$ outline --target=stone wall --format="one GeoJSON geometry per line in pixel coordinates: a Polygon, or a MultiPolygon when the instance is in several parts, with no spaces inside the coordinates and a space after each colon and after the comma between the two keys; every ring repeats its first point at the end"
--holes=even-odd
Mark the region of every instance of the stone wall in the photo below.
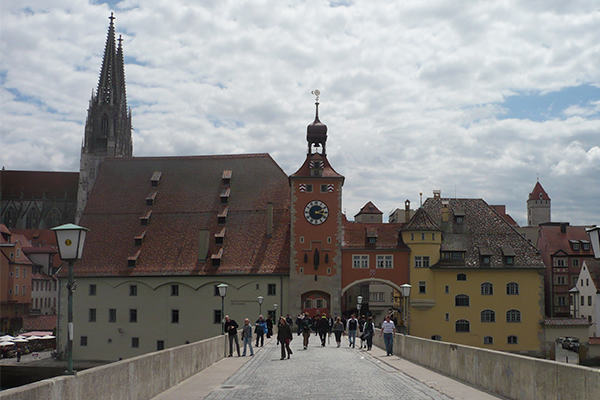
{"type": "Polygon", "coordinates": [[[0,393],[0,400],[32,400],[36,399],[55,400],[93,400],[97,399],[132,400],[143,400],[152,398],[192,376],[222,359],[226,353],[226,336],[219,336],[189,344],[132,358],[98,367],[82,371],[73,376],[62,376],[7,390],[0,393]]]}
{"type": "MultiPolygon", "coordinates": [[[[496,351],[396,334],[394,340],[394,354],[473,386],[509,399],[528,400],[536,400],[540,399],[551,400],[567,399],[576,400],[597,400],[600,392],[600,370],[496,351]]],[[[385,349],[383,338],[379,337],[378,329],[374,337],[374,345],[385,349]]]]}

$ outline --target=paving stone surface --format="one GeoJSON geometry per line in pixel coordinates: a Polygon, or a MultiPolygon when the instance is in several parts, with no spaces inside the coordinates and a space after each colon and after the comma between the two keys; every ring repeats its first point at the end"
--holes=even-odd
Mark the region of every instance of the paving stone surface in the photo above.
{"type": "Polygon", "coordinates": [[[293,354],[290,359],[280,360],[281,352],[274,340],[265,344],[264,348],[247,362],[218,388],[209,394],[205,399],[242,399],[257,398],[261,400],[280,399],[374,399],[447,400],[451,398],[382,362],[363,349],[352,349],[348,347],[348,342],[344,340],[338,349],[335,344],[322,347],[318,344],[318,338],[312,336],[308,350],[302,350],[302,337],[294,336],[291,346],[293,354]]]}

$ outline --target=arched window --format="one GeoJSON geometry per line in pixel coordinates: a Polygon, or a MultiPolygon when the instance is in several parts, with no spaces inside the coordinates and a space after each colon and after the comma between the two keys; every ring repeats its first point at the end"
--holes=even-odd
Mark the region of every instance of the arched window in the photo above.
{"type": "Polygon", "coordinates": [[[512,310],[507,311],[506,316],[506,322],[521,322],[521,314],[519,310],[512,309],[512,310]]]}
{"type": "Polygon", "coordinates": [[[468,320],[460,319],[462,320],[457,320],[455,324],[455,331],[458,332],[470,332],[470,324],[468,320]]]}
{"type": "Polygon", "coordinates": [[[518,295],[519,293],[519,284],[515,282],[511,282],[507,284],[507,288],[506,293],[508,295],[518,295]]]}
{"type": "Polygon", "coordinates": [[[102,117],[101,128],[101,133],[103,137],[108,137],[109,125],[108,117],[105,113],[102,117]]]}
{"type": "Polygon", "coordinates": [[[492,310],[488,309],[481,311],[481,322],[495,322],[495,312],[492,310]]]}
{"type": "Polygon", "coordinates": [[[439,335],[434,335],[430,338],[432,339],[430,340],[441,341],[441,336],[439,335]]]}
{"type": "Polygon", "coordinates": [[[37,229],[40,221],[40,216],[39,212],[36,208],[32,208],[28,213],[26,217],[26,229],[37,229]]]}
{"type": "Polygon", "coordinates": [[[466,274],[462,273],[458,273],[460,274],[457,274],[457,281],[466,281],[467,279],[467,278],[466,274]]]}
{"type": "Polygon", "coordinates": [[[493,284],[489,282],[485,282],[481,284],[481,294],[484,295],[493,295],[493,284]]]}
{"type": "Polygon", "coordinates": [[[467,307],[470,305],[469,302],[469,296],[465,294],[459,294],[455,296],[455,306],[460,307],[467,307]]]}
{"type": "Polygon", "coordinates": [[[46,229],[50,229],[59,225],[61,217],[60,218],[60,213],[57,209],[53,209],[49,214],[46,221],[46,229]]]}
{"type": "Polygon", "coordinates": [[[483,340],[484,344],[488,344],[489,345],[493,344],[493,337],[489,336],[484,336],[483,340]]]}
{"type": "Polygon", "coordinates": [[[15,208],[9,207],[5,213],[3,217],[3,223],[8,229],[16,228],[16,213],[14,209],[15,208]]]}

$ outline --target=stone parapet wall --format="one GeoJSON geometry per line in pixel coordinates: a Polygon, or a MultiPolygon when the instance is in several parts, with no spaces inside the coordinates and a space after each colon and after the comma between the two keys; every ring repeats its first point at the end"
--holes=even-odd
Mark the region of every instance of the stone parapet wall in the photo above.
{"type": "Polygon", "coordinates": [[[185,380],[224,358],[226,354],[226,336],[219,336],[193,343],[132,358],[82,371],[73,376],[61,376],[0,392],[0,399],[5,400],[93,400],[98,399],[131,400],[143,400],[150,399],[185,380]]]}
{"type": "MultiPolygon", "coordinates": [[[[600,370],[496,351],[396,334],[394,340],[394,354],[428,368],[481,389],[508,399],[529,400],[543,399],[548,400],[570,399],[575,400],[597,400],[600,392],[600,370]]],[[[384,340],[380,336],[380,331],[376,330],[374,345],[385,349],[384,340]]]]}

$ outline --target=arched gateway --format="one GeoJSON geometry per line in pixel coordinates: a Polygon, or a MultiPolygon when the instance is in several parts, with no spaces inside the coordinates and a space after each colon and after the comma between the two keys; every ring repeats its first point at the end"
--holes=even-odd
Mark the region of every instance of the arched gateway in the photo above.
{"type": "Polygon", "coordinates": [[[400,234],[401,224],[383,223],[380,212],[370,201],[355,217],[355,222],[349,222],[342,213],[342,188],[345,178],[336,172],[329,163],[326,152],[327,126],[320,121],[318,116],[319,92],[315,91],[317,97],[315,121],[307,127],[308,150],[304,164],[289,179],[291,188],[290,271],[290,311],[296,314],[303,312],[315,313],[327,308],[327,313],[340,314],[349,307],[345,291],[356,285],[365,295],[365,303],[370,302],[369,289],[371,282],[384,283],[397,290],[401,285],[409,282],[409,247],[405,245],[400,234]],[[311,297],[310,293],[319,293],[323,302],[328,301],[327,307],[316,307],[317,297],[311,297]]]}

